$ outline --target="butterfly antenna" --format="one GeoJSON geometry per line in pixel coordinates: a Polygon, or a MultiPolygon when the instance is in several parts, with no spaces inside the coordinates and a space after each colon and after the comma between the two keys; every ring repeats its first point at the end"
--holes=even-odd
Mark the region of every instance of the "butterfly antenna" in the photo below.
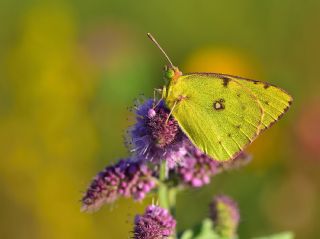
{"type": "Polygon", "coordinates": [[[152,42],[157,46],[164,55],[165,57],[168,61],[171,67],[174,68],[174,66],[172,62],[166,53],[162,48],[158,42],[156,40],[151,34],[152,33],[147,33],[147,35],[152,42]]]}

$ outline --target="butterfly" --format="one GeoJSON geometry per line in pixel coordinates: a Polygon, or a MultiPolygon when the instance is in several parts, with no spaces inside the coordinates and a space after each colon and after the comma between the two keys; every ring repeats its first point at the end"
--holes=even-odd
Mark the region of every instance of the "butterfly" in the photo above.
{"type": "Polygon", "coordinates": [[[193,73],[183,74],[177,67],[173,65],[170,59],[152,35],[148,32],[148,37],[153,41],[162,52],[168,61],[170,65],[165,67],[164,76],[166,83],[162,90],[162,97],[182,130],[191,141],[195,145],[206,154],[218,161],[224,161],[232,159],[236,157],[265,130],[271,126],[280,119],[289,108],[293,99],[287,92],[278,87],[268,83],[225,74],[213,73],[193,73]]]}

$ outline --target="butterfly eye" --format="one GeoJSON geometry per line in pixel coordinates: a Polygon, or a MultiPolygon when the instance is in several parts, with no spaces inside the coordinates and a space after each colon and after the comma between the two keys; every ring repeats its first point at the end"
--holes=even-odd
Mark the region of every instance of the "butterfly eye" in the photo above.
{"type": "Polygon", "coordinates": [[[175,73],[173,69],[169,68],[170,69],[167,69],[164,73],[165,78],[168,79],[172,79],[174,77],[175,73]]]}

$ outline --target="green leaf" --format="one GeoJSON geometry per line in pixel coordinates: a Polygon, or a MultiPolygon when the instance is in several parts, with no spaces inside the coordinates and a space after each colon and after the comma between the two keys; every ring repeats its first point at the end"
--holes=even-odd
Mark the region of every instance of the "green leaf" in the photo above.
{"type": "Polygon", "coordinates": [[[182,236],[178,238],[182,239],[192,239],[193,238],[193,234],[192,230],[187,230],[185,231],[184,231],[182,235],[180,235],[182,236]]]}
{"type": "Polygon", "coordinates": [[[194,239],[220,239],[220,237],[214,232],[213,227],[213,222],[209,219],[205,219],[202,223],[200,233],[193,238],[194,239]]]}
{"type": "Polygon", "coordinates": [[[214,232],[213,227],[213,222],[209,219],[205,219],[200,226],[201,227],[197,227],[193,230],[188,230],[184,232],[180,238],[181,239],[222,239],[214,232]]]}
{"type": "Polygon", "coordinates": [[[283,232],[283,233],[272,235],[270,236],[260,237],[252,238],[255,239],[294,239],[294,234],[291,232],[283,232]]]}

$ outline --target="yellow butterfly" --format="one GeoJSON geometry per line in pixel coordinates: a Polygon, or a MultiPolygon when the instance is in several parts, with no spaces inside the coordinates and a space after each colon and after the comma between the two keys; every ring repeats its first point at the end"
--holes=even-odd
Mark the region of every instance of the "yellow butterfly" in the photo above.
{"type": "Polygon", "coordinates": [[[278,121],[289,108],[293,100],[291,96],[283,90],[273,85],[263,82],[225,74],[211,73],[196,73],[182,74],[177,67],[173,65],[170,59],[150,33],[148,33],[148,37],[155,43],[165,56],[169,63],[165,68],[165,78],[167,82],[162,91],[162,97],[176,120],[183,131],[195,145],[205,153],[216,160],[222,161],[233,159],[263,131],[278,121]]]}

